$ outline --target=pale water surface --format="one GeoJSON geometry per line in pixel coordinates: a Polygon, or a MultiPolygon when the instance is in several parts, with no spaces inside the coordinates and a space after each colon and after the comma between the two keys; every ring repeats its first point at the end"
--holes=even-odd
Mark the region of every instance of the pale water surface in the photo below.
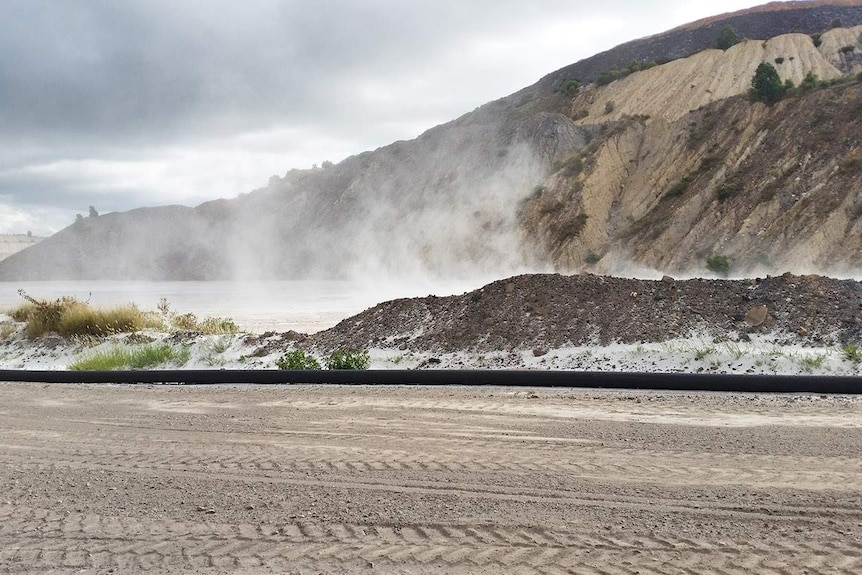
{"type": "Polygon", "coordinates": [[[201,317],[216,316],[233,318],[243,330],[258,333],[270,330],[281,331],[293,330],[309,333],[332,327],[341,320],[383,301],[395,298],[460,293],[483,285],[475,282],[455,282],[444,285],[412,284],[403,285],[364,283],[341,281],[275,281],[253,282],[229,281],[170,281],[158,282],[136,281],[44,281],[40,282],[0,282],[0,310],[6,310],[23,302],[17,290],[22,289],[37,299],[54,299],[64,296],[73,296],[100,308],[133,303],[142,309],[156,311],[161,298],[166,298],[172,310],[181,313],[191,312],[201,317]]]}

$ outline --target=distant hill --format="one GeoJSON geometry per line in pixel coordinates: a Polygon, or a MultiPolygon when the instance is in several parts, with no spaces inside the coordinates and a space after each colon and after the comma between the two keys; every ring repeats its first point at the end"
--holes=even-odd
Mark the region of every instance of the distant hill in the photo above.
{"type": "Polygon", "coordinates": [[[0,261],[14,254],[43,240],[44,238],[27,234],[16,234],[12,235],[0,235],[0,261]]]}
{"type": "Polygon", "coordinates": [[[48,239],[0,262],[0,279],[174,279],[347,277],[511,275],[525,270],[617,272],[641,267],[676,273],[705,271],[707,258],[724,257],[730,270],[843,270],[856,265],[860,251],[862,204],[862,84],[862,0],[856,1],[782,3],[713,18],[625,44],[549,74],[530,87],[490,103],[407,142],[398,142],[316,170],[295,170],[271,179],[269,186],[234,199],[208,202],[195,208],[168,206],[85,218],[48,239]],[[811,90],[799,90],[772,107],[746,98],[756,67],[765,61],[773,65],[783,80],[800,87],[809,73],[817,76],[811,90]],[[723,51],[712,47],[727,26],[743,41],[723,51]]]}

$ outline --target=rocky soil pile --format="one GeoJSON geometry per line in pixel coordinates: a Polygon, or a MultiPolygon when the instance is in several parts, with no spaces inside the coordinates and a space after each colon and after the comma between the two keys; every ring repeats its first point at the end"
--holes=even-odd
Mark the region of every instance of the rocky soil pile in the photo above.
{"type": "Polygon", "coordinates": [[[811,345],[832,345],[855,341],[862,337],[862,286],[858,281],[786,274],[779,277],[745,280],[692,279],[679,281],[668,277],[658,281],[586,275],[522,275],[499,281],[460,296],[401,299],[383,303],[343,321],[331,329],[309,336],[293,333],[266,339],[268,347],[292,343],[323,351],[342,346],[361,348],[394,348],[416,351],[448,352],[461,350],[475,352],[526,349],[544,350],[576,345],[647,342],[658,342],[704,332],[741,341],[756,332],[774,333],[788,343],[811,345]]]}

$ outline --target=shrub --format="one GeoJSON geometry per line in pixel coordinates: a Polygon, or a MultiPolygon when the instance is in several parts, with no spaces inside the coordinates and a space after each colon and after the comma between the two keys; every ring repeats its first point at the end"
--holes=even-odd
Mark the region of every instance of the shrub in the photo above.
{"type": "Polygon", "coordinates": [[[818,86],[819,80],[818,76],[812,71],[809,71],[804,78],[800,85],[800,89],[803,91],[807,91],[812,90],[818,86]]]}
{"type": "Polygon", "coordinates": [[[691,179],[688,175],[682,179],[671,186],[666,193],[664,197],[668,199],[674,198],[680,196],[685,192],[689,185],[691,180],[691,179]]]}
{"type": "Polygon", "coordinates": [[[35,338],[54,332],[66,337],[77,336],[106,336],[111,334],[138,331],[158,323],[151,315],[141,311],[132,304],[107,310],[94,309],[86,302],[82,302],[73,297],[66,296],[53,300],[38,300],[30,296],[23,290],[19,290],[19,294],[25,299],[25,303],[9,312],[14,321],[27,322],[25,332],[28,337],[35,338]]]}
{"type": "Polygon", "coordinates": [[[731,266],[729,258],[723,255],[712,255],[706,258],[706,265],[707,269],[722,276],[728,276],[731,266]]]}
{"type": "Polygon", "coordinates": [[[624,75],[623,72],[615,68],[601,73],[597,78],[596,83],[601,86],[609,84],[624,75]]]}
{"type": "Polygon", "coordinates": [[[822,43],[822,39],[821,34],[817,33],[813,34],[810,35],[810,36],[815,47],[819,47],[822,43]]]}
{"type": "Polygon", "coordinates": [[[566,93],[571,95],[575,93],[579,90],[580,86],[580,82],[577,80],[570,80],[564,84],[564,88],[563,88],[566,93]]]}
{"type": "Polygon", "coordinates": [[[615,104],[613,101],[609,101],[605,103],[604,114],[607,114],[605,115],[612,113],[615,109],[615,104]]]}
{"type": "Polygon", "coordinates": [[[580,174],[583,170],[584,166],[583,159],[578,156],[574,156],[565,162],[563,166],[564,170],[564,174],[569,177],[574,177],[580,174]]]}
{"type": "Polygon", "coordinates": [[[277,368],[281,370],[320,370],[322,365],[312,356],[300,350],[293,350],[286,353],[276,361],[277,368]]]}
{"type": "Polygon", "coordinates": [[[778,57],[774,59],[774,62],[779,65],[783,64],[785,60],[785,58],[783,57],[778,57]]]}
{"type": "Polygon", "coordinates": [[[840,50],[841,53],[846,54],[854,52],[856,50],[856,46],[854,45],[849,45],[841,47],[840,50]]]}
{"type": "Polygon", "coordinates": [[[742,190],[738,183],[732,182],[725,182],[717,191],[717,200],[721,203],[723,203],[739,193],[742,190]]]}
{"type": "Polygon", "coordinates": [[[754,76],[752,80],[752,89],[751,93],[752,99],[769,104],[775,103],[783,98],[785,91],[784,85],[777,71],[773,65],[767,62],[762,62],[757,68],[754,76]]]}
{"type": "Polygon", "coordinates": [[[559,226],[557,235],[561,242],[569,239],[578,237],[585,227],[589,216],[583,212],[579,212],[579,213],[559,226]]]}
{"type": "Polygon", "coordinates": [[[713,44],[716,49],[726,50],[740,42],[741,40],[733,28],[726,24],[721,30],[713,44]]]}
{"type": "Polygon", "coordinates": [[[69,365],[68,369],[75,371],[89,370],[100,371],[107,371],[127,368],[134,369],[146,369],[170,363],[181,366],[188,362],[190,355],[188,348],[175,349],[171,346],[166,344],[146,346],[131,350],[124,348],[115,348],[108,351],[96,352],[69,365]]]}
{"type": "Polygon", "coordinates": [[[162,298],[158,304],[158,308],[161,315],[168,328],[174,331],[190,331],[213,335],[221,335],[234,334],[239,332],[239,327],[234,321],[228,318],[214,317],[208,317],[202,320],[192,313],[178,314],[170,309],[170,305],[166,298],[162,298]]]}
{"type": "Polygon", "coordinates": [[[333,352],[326,361],[326,368],[332,370],[363,370],[368,369],[370,362],[369,352],[366,350],[348,350],[340,348],[333,352]]]}
{"type": "Polygon", "coordinates": [[[857,74],[856,79],[858,81],[862,82],[862,72],[861,72],[857,74]]]}
{"type": "Polygon", "coordinates": [[[599,255],[592,252],[591,252],[586,256],[585,261],[586,263],[591,265],[599,262],[602,258],[603,257],[599,255]]]}

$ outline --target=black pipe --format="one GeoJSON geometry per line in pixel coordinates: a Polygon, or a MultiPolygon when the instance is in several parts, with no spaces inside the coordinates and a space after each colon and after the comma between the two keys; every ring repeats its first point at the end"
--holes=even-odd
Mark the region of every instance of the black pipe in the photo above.
{"type": "Polygon", "coordinates": [[[0,370],[0,381],[57,383],[180,384],[210,385],[217,384],[257,384],[268,385],[291,384],[390,385],[413,385],[436,386],[450,385],[621,389],[780,393],[862,394],[862,376],[806,376],[606,372],[502,370],[327,370],[305,371],[277,370],[144,370],[122,371],[66,371],[0,370]]]}

